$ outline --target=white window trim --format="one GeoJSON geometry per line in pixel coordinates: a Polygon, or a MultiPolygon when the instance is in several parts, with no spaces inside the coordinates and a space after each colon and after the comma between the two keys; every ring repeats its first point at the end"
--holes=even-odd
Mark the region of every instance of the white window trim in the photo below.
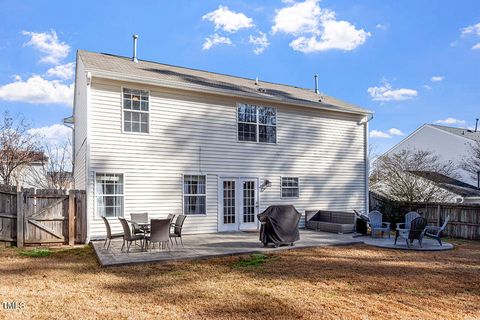
{"type": "Polygon", "coordinates": [[[265,145],[277,145],[278,143],[278,128],[279,124],[278,117],[278,108],[276,107],[263,105],[259,105],[251,103],[247,103],[237,102],[236,105],[236,119],[235,117],[236,123],[236,138],[237,142],[242,143],[253,143],[265,145]],[[241,104],[253,105],[257,107],[256,110],[256,123],[248,122],[238,121],[238,109],[241,104]],[[255,124],[256,126],[256,141],[249,141],[239,140],[238,131],[238,125],[239,123],[250,124],[255,124]],[[267,107],[272,108],[275,110],[276,120],[276,125],[260,124],[259,122],[258,111],[258,107],[267,107]],[[276,141],[275,143],[269,142],[260,142],[259,139],[259,127],[260,125],[267,126],[275,127],[276,129],[276,141]]]}
{"type": "Polygon", "coordinates": [[[280,179],[280,197],[283,199],[299,199],[300,197],[300,178],[297,176],[281,176],[280,179]],[[283,183],[283,178],[290,178],[297,179],[298,181],[298,187],[283,187],[282,181],[283,183]],[[294,196],[290,197],[283,196],[283,190],[284,188],[289,189],[298,189],[298,196],[294,196]]]}
{"type": "MultiPolygon", "coordinates": [[[[208,175],[206,174],[194,173],[184,173],[186,174],[182,174],[182,180],[181,184],[182,192],[182,214],[183,214],[190,217],[197,217],[195,216],[203,217],[207,215],[208,201],[208,195],[207,197],[208,191],[208,175]],[[185,176],[204,176],[205,178],[205,195],[204,193],[205,199],[205,212],[201,214],[186,214],[185,211],[185,196],[194,196],[196,195],[189,194],[185,194],[184,189],[184,180],[185,176]]],[[[202,194],[196,194],[202,196],[204,195],[202,194]]]]}
{"type": "Polygon", "coordinates": [[[121,132],[125,134],[142,135],[150,135],[151,129],[151,92],[150,90],[134,86],[121,86],[121,132]],[[149,107],[149,112],[137,110],[124,110],[124,106],[123,91],[125,89],[126,89],[148,91],[149,107]],[[142,113],[146,113],[149,115],[148,118],[148,128],[147,132],[137,132],[125,131],[124,128],[124,111],[130,111],[142,113]]]}
{"type": "MultiPolygon", "coordinates": [[[[97,201],[96,180],[96,175],[99,174],[119,174],[123,175],[123,187],[122,208],[122,215],[121,217],[125,218],[125,201],[126,193],[125,189],[126,183],[126,176],[124,172],[122,171],[93,171],[93,202],[94,200],[93,207],[94,212],[93,214],[94,220],[100,220],[102,216],[98,214],[97,207],[97,201]]],[[[117,217],[105,217],[108,218],[119,218],[117,217]]]]}

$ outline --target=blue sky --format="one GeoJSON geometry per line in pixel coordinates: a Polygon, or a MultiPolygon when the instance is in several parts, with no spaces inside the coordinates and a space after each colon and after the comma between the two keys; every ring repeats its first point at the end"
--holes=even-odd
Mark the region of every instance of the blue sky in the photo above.
{"type": "Polygon", "coordinates": [[[49,138],[65,135],[68,131],[58,125],[62,118],[71,115],[72,67],[77,49],[131,56],[132,33],[139,34],[139,58],[177,65],[312,88],[314,74],[319,73],[320,91],[374,111],[375,116],[371,123],[371,141],[378,153],[384,151],[424,123],[444,123],[456,126],[471,127],[480,115],[480,1],[451,1],[447,0],[397,1],[374,0],[358,1],[309,0],[305,1],[229,1],[82,1],[81,5],[70,1],[0,1],[0,112],[22,113],[37,128],[49,138]]]}

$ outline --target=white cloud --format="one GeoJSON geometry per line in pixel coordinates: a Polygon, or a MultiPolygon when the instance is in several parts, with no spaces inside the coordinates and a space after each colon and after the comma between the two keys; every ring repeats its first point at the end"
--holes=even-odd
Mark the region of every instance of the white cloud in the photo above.
{"type": "Polygon", "coordinates": [[[464,120],[462,120],[451,117],[447,117],[449,118],[438,120],[437,119],[434,123],[438,124],[449,125],[455,125],[453,124],[462,125],[466,123],[466,121],[464,120]]]}
{"type": "Polygon", "coordinates": [[[75,65],[72,61],[71,63],[64,64],[62,65],[58,65],[47,70],[46,75],[50,77],[55,77],[67,80],[72,79],[74,75],[75,69],[75,65]]]}
{"type": "Polygon", "coordinates": [[[366,90],[370,95],[374,101],[392,101],[390,100],[400,101],[414,98],[418,95],[417,91],[413,89],[409,89],[405,88],[395,89],[385,80],[383,80],[380,86],[371,87],[366,90]]]}
{"type": "Polygon", "coordinates": [[[233,11],[229,10],[228,6],[223,6],[219,5],[218,9],[206,14],[201,18],[214,23],[216,31],[221,30],[231,33],[237,32],[239,30],[243,28],[249,28],[254,26],[253,20],[242,13],[237,13],[233,11]]]}
{"type": "Polygon", "coordinates": [[[444,80],[446,78],[443,76],[432,76],[430,80],[432,81],[430,82],[439,82],[444,80]]]}
{"type": "Polygon", "coordinates": [[[220,36],[217,33],[206,38],[205,37],[205,41],[202,46],[203,50],[208,50],[214,46],[223,44],[228,45],[232,45],[232,43],[230,39],[226,37],[220,36]]]}
{"type": "Polygon", "coordinates": [[[376,27],[378,29],[383,30],[381,31],[386,31],[388,28],[388,24],[377,24],[376,27]]]}
{"type": "Polygon", "coordinates": [[[425,85],[427,84],[423,85],[424,88],[428,90],[432,90],[432,87],[429,85],[425,85]]]}
{"type": "Polygon", "coordinates": [[[462,36],[465,36],[471,34],[475,34],[480,36],[480,21],[479,23],[466,27],[462,29],[462,36]]]}
{"type": "Polygon", "coordinates": [[[400,130],[396,128],[391,128],[386,131],[386,132],[378,130],[371,130],[369,134],[369,137],[374,138],[382,138],[386,139],[391,138],[394,136],[404,136],[404,133],[400,130]]]}
{"type": "Polygon", "coordinates": [[[30,40],[23,45],[27,46],[31,46],[39,51],[45,55],[39,61],[52,64],[57,64],[69,54],[70,50],[70,46],[64,42],[60,42],[56,33],[53,29],[49,32],[38,33],[27,31],[23,31],[22,34],[30,37],[30,40]]]}
{"type": "Polygon", "coordinates": [[[249,43],[253,44],[255,46],[254,51],[254,53],[258,55],[262,53],[268,47],[270,43],[268,41],[266,34],[262,32],[259,32],[259,36],[257,37],[250,35],[249,39],[249,43]]]}
{"type": "Polygon", "coordinates": [[[47,80],[38,75],[34,75],[25,81],[18,76],[14,82],[0,86],[0,100],[17,101],[29,103],[46,104],[62,104],[70,106],[73,104],[73,98],[74,84],[64,84],[58,80],[47,80]]]}
{"type": "Polygon", "coordinates": [[[44,140],[45,144],[49,146],[63,146],[67,141],[71,140],[72,134],[72,129],[60,124],[54,124],[50,126],[46,126],[38,128],[33,128],[28,131],[29,134],[34,135],[43,140],[44,140]]]}
{"type": "Polygon", "coordinates": [[[361,29],[357,29],[354,25],[347,21],[341,20],[336,20],[336,13],[330,10],[320,8],[319,4],[319,0],[305,0],[304,2],[296,3],[292,3],[288,6],[276,11],[272,33],[275,34],[280,32],[292,35],[296,37],[290,44],[293,49],[304,53],[325,51],[334,49],[348,51],[353,50],[364,43],[371,34],[361,29]]]}
{"type": "Polygon", "coordinates": [[[400,130],[396,128],[390,128],[388,131],[389,134],[393,136],[404,136],[404,133],[400,130]]]}
{"type": "MultiPolygon", "coordinates": [[[[473,35],[480,36],[480,21],[479,23],[463,28],[461,33],[462,37],[473,34],[473,35]]],[[[476,50],[480,49],[480,42],[472,46],[473,51],[474,50],[476,50]]]]}
{"type": "Polygon", "coordinates": [[[317,33],[320,22],[320,17],[323,13],[322,9],[318,5],[316,0],[306,0],[305,2],[297,3],[292,3],[291,6],[285,7],[276,11],[276,14],[274,20],[274,25],[272,28],[272,33],[283,32],[289,34],[297,35],[308,32],[317,33]]]}
{"type": "Polygon", "coordinates": [[[377,130],[371,130],[369,134],[369,137],[372,138],[392,138],[390,137],[392,136],[387,133],[377,130]]]}

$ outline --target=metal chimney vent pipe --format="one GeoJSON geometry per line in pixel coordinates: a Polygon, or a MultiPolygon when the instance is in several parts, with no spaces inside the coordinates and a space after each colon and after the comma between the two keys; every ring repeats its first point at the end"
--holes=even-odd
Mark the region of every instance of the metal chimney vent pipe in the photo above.
{"type": "Polygon", "coordinates": [[[137,43],[138,35],[134,34],[133,37],[133,54],[132,61],[136,63],[138,62],[137,55],[137,43]]]}
{"type": "Polygon", "coordinates": [[[318,74],[315,74],[314,78],[315,80],[315,93],[318,94],[319,94],[318,81],[318,74]]]}
{"type": "Polygon", "coordinates": [[[479,118],[476,118],[475,132],[477,132],[478,126],[479,118]]]}

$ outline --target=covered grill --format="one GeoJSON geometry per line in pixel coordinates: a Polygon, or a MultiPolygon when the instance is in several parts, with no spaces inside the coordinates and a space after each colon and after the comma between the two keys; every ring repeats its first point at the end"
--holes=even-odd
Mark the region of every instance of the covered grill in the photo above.
{"type": "Polygon", "coordinates": [[[299,213],[293,205],[279,205],[268,207],[265,211],[259,214],[258,218],[261,223],[260,234],[260,240],[266,247],[269,243],[273,243],[277,247],[281,245],[293,245],[294,242],[300,240],[298,225],[301,217],[301,213],[299,213]]]}

